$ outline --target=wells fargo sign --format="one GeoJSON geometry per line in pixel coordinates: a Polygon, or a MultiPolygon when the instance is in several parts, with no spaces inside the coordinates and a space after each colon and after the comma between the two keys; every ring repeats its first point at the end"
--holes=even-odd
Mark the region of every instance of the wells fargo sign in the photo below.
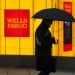
{"type": "Polygon", "coordinates": [[[72,2],[64,2],[63,7],[64,5],[63,9],[64,7],[64,10],[71,14],[72,14],[72,2]]]}
{"type": "Polygon", "coordinates": [[[4,14],[5,12],[4,17],[5,15],[5,23],[4,21],[5,25],[4,23],[5,27],[5,35],[3,36],[8,37],[29,37],[30,35],[30,11],[28,10],[5,10],[4,14]]]}
{"type": "MultiPolygon", "coordinates": [[[[69,13],[72,14],[72,2],[64,2],[63,5],[63,9],[69,13]]],[[[72,43],[67,43],[69,44],[64,44],[64,51],[72,51],[72,43]]],[[[71,37],[70,40],[72,40],[71,37]]],[[[65,40],[64,39],[64,41],[65,41],[65,40]]]]}

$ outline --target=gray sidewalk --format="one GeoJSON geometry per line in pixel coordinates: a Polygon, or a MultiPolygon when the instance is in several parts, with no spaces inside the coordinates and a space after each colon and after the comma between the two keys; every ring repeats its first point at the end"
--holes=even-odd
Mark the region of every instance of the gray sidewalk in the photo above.
{"type": "MultiPolygon", "coordinates": [[[[34,69],[26,69],[22,68],[24,69],[16,68],[0,68],[0,75],[38,75],[39,71],[37,71],[34,69]]],[[[75,72],[69,72],[65,71],[67,72],[61,71],[62,72],[58,71],[56,73],[52,73],[49,75],[75,75],[75,72]]]]}

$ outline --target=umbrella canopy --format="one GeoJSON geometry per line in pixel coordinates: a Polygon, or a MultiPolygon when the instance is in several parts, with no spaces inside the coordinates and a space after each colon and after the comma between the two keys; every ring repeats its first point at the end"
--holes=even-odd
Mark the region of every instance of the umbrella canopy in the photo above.
{"type": "Polygon", "coordinates": [[[69,13],[63,10],[56,8],[52,8],[48,9],[44,9],[39,11],[31,17],[37,19],[50,19],[54,20],[63,21],[75,22],[75,20],[73,16],[69,13]]]}

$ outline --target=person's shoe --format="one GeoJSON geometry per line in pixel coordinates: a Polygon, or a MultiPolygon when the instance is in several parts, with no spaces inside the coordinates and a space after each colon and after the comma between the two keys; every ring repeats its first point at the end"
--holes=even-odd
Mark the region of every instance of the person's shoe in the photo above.
{"type": "Polygon", "coordinates": [[[38,75],[42,75],[40,72],[38,75]]]}

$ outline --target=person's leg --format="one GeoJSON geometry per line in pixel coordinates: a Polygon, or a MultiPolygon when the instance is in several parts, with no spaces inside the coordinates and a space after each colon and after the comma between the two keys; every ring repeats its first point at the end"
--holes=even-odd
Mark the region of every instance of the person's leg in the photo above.
{"type": "Polygon", "coordinates": [[[43,60],[42,65],[43,63],[42,70],[39,74],[40,75],[49,75],[50,71],[50,57],[43,57],[42,62],[43,60]]]}
{"type": "Polygon", "coordinates": [[[50,72],[48,71],[42,71],[37,75],[49,75],[50,72]]]}

